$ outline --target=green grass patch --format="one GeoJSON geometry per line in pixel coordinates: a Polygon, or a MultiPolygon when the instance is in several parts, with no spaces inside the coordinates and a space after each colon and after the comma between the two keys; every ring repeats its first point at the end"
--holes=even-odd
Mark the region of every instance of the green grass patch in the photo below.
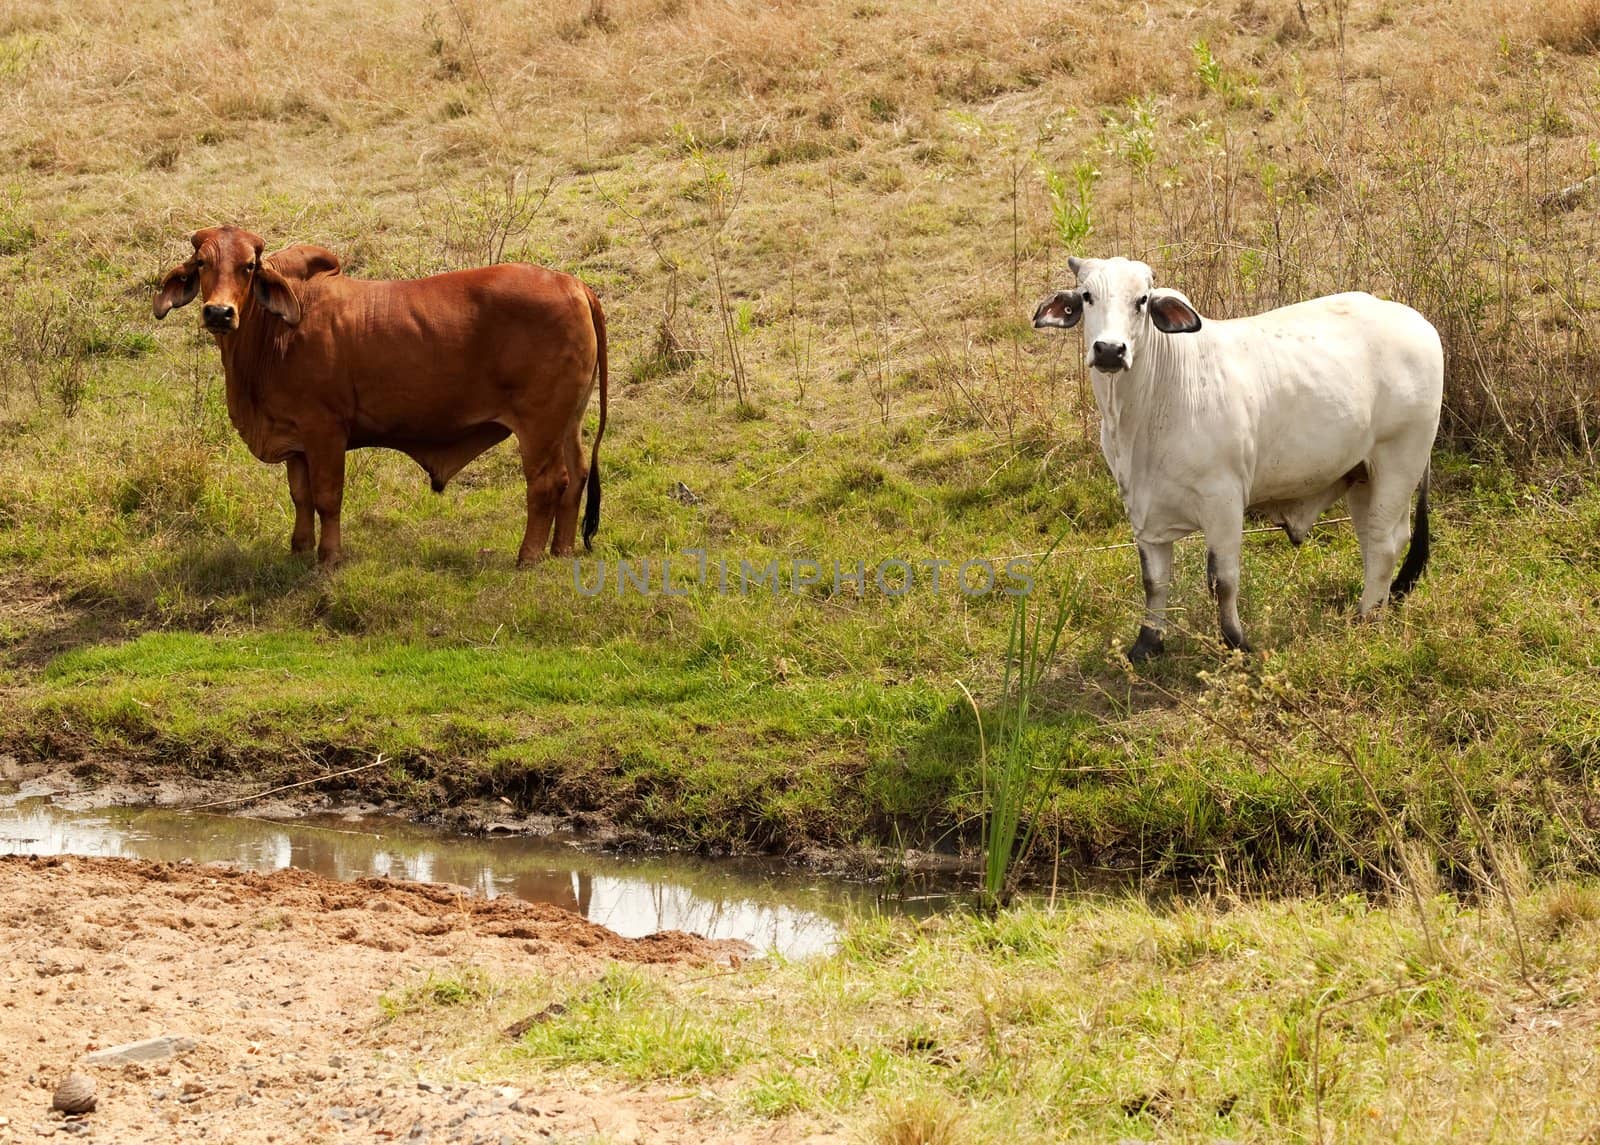
{"type": "MultiPolygon", "coordinates": [[[[1492,1122],[1496,1141],[1544,1140],[1587,1125],[1591,1081],[1600,1076],[1589,997],[1600,979],[1594,885],[1562,884],[1478,908],[1430,895],[1427,924],[1405,904],[1377,905],[1365,898],[1273,903],[1228,898],[1162,906],[1134,899],[1064,899],[1053,909],[1023,906],[989,917],[954,915],[920,923],[887,919],[858,923],[832,957],[750,963],[734,974],[611,968],[593,982],[567,984],[564,1004],[547,1008],[512,1050],[492,1052],[496,1067],[550,1084],[573,1078],[689,1089],[726,1125],[829,1123],[873,1141],[1010,1141],[1223,1138],[1259,1142],[1326,1136],[1355,1141],[1448,1142],[1492,1122]]],[[[503,1006],[490,1010],[496,1028],[513,1015],[503,1006]]]]}
{"type": "Polygon", "coordinates": [[[740,1015],[726,1015],[722,1021],[709,1024],[676,1004],[658,979],[636,968],[615,965],[551,1020],[534,1024],[521,1038],[515,1054],[547,1068],[578,1064],[601,1066],[608,1072],[635,1081],[684,1081],[725,1075],[756,1052],[739,1031],[740,1015]]]}
{"type": "Polygon", "coordinates": [[[386,1020],[392,1021],[405,1016],[421,1014],[440,1008],[479,1006],[493,999],[494,987],[488,975],[476,966],[465,966],[459,972],[451,973],[430,972],[424,981],[410,985],[383,996],[379,1001],[380,1011],[386,1020]]]}

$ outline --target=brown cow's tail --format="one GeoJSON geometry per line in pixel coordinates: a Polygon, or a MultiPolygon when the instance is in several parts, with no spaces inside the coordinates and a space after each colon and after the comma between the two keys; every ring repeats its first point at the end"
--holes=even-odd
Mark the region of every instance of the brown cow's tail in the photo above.
{"type": "Polygon", "coordinates": [[[601,491],[599,453],[607,418],[608,390],[607,335],[603,309],[597,295],[586,284],[585,288],[597,339],[597,371],[600,404],[599,421],[593,445],[587,483],[586,503],[582,531],[582,536],[586,551],[592,550],[592,539],[598,530],[600,521],[601,491]]]}

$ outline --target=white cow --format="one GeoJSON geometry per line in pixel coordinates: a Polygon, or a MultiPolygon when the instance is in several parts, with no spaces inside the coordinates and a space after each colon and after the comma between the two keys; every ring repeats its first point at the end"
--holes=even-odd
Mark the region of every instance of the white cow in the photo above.
{"type": "Polygon", "coordinates": [[[1070,328],[1082,321],[1092,382],[1102,419],[1101,448],[1118,484],[1138,544],[1146,601],[1146,616],[1128,656],[1137,663],[1161,652],[1174,541],[1199,529],[1208,542],[1208,581],[1217,597],[1222,634],[1229,647],[1248,648],[1236,610],[1245,509],[1259,509],[1298,545],[1324,510],[1346,494],[1366,569],[1361,615],[1410,591],[1429,559],[1427,497],[1430,454],[1440,416],[1444,357],[1436,328],[1413,309],[1360,292],[1329,296],[1237,320],[1203,320],[1182,293],[1154,287],[1152,270],[1141,261],[1069,259],[1079,287],[1051,295],[1034,312],[1034,327],[1070,328]],[[1390,584],[1406,533],[1412,491],[1419,491],[1407,559],[1390,584]]]}

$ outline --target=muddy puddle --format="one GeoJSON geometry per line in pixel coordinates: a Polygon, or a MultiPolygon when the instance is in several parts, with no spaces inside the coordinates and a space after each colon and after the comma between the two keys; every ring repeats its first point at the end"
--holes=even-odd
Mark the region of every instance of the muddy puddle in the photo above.
{"type": "Polygon", "coordinates": [[[461,885],[484,897],[508,896],[560,906],[630,938],[669,929],[748,942],[758,950],[794,958],[829,950],[848,921],[874,912],[924,916],[959,904],[962,895],[928,875],[890,894],[881,886],[797,873],[770,860],[708,860],[682,855],[627,856],[597,852],[563,836],[459,836],[391,817],[319,815],[276,821],[211,812],[128,806],[85,809],[61,806],[48,795],[31,795],[0,791],[0,854],[112,856],[172,862],[223,862],[260,871],[296,867],[341,880],[372,876],[461,885]]]}

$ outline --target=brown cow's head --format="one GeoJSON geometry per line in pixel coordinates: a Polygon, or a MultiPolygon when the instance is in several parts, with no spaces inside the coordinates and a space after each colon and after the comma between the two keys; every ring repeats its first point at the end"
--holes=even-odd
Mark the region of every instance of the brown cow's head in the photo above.
{"type": "Polygon", "coordinates": [[[294,326],[302,317],[298,300],[288,281],[278,271],[262,262],[263,239],[253,233],[229,225],[196,231],[191,237],[195,255],[166,274],[152,306],[155,317],[161,320],[172,308],[186,305],[199,294],[203,300],[202,319],[206,329],[220,337],[237,330],[248,301],[252,298],[264,308],[294,326]]]}

